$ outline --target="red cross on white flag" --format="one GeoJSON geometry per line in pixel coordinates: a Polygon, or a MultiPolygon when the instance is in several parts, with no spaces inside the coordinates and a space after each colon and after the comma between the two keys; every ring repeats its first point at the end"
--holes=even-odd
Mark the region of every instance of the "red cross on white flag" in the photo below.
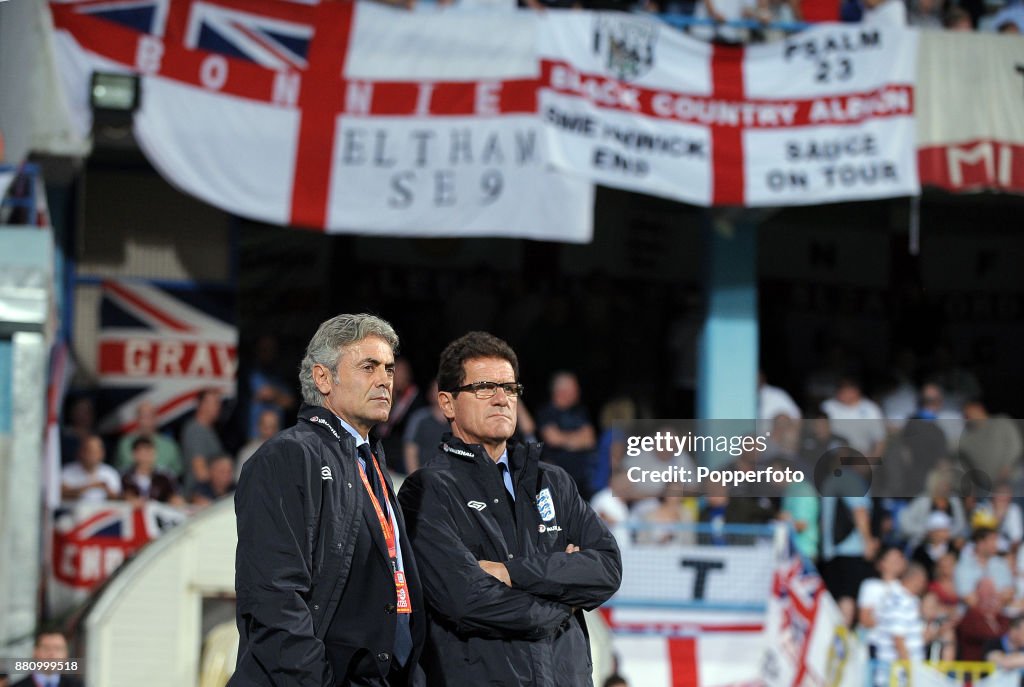
{"type": "MultiPolygon", "coordinates": [[[[90,70],[142,73],[142,104],[135,118],[135,135],[150,161],[175,185],[213,205],[239,215],[276,224],[371,234],[433,236],[508,236],[585,243],[591,236],[593,191],[589,182],[548,171],[536,111],[537,64],[532,50],[536,17],[526,13],[416,15],[369,3],[268,0],[167,0],[133,5],[153,5],[150,13],[87,1],[50,4],[58,34],[60,64],[71,95],[87,93],[90,70]]],[[[80,94],[77,105],[85,126],[88,108],[80,94]]]]}
{"type": "Polygon", "coordinates": [[[541,109],[553,164],[598,183],[668,197],[703,206],[776,206],[878,198],[919,194],[915,157],[914,96],[917,32],[904,28],[821,24],[781,41],[744,48],[703,43],[651,19],[614,13],[548,13],[541,19],[539,44],[542,63],[541,109]]]}

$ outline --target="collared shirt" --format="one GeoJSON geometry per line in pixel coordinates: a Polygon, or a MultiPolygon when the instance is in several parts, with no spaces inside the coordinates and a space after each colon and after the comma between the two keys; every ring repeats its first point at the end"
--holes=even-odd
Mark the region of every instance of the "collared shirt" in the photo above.
{"type": "MultiPolygon", "coordinates": [[[[390,501],[389,496],[389,502],[386,506],[388,510],[395,539],[395,543],[397,551],[397,564],[400,571],[404,572],[404,564],[398,526],[394,512],[394,508],[390,501]]],[[[338,420],[344,429],[355,439],[357,447],[363,444],[369,444],[368,439],[360,435],[354,428],[341,418],[335,415],[338,420]]],[[[357,459],[364,472],[369,468],[363,459],[359,457],[357,452],[357,459]]],[[[386,485],[380,485],[386,490],[386,485]]]]}
{"type": "Polygon", "coordinates": [[[978,582],[984,578],[991,578],[997,589],[1000,592],[1013,586],[1013,575],[1007,563],[1000,556],[992,556],[985,564],[981,563],[974,552],[964,550],[954,570],[954,583],[958,596],[963,597],[975,592],[978,582]]]}
{"type": "Polygon", "coordinates": [[[504,484],[513,501],[515,501],[515,494],[511,474],[511,468],[509,462],[507,448],[497,461],[497,464],[502,464],[505,466],[505,470],[501,470],[503,476],[504,484]]]}

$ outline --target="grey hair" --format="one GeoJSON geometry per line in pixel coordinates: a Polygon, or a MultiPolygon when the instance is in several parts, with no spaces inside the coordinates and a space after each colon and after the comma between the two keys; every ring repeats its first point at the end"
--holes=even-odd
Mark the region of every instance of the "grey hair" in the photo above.
{"type": "Polygon", "coordinates": [[[371,336],[378,336],[389,344],[393,352],[397,352],[399,341],[397,334],[390,323],[373,315],[363,313],[338,315],[322,323],[308,344],[304,357],[300,365],[299,377],[302,399],[307,404],[321,406],[325,405],[325,398],[318,390],[313,379],[313,367],[317,364],[323,365],[333,372],[337,380],[337,366],[342,352],[342,348],[371,336]]]}

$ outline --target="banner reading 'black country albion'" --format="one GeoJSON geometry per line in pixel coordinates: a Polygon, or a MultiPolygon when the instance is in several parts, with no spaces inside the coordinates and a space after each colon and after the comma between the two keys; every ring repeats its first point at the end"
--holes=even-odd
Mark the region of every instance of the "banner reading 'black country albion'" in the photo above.
{"type": "Polygon", "coordinates": [[[651,19],[620,14],[547,13],[540,23],[539,36],[542,82],[539,109],[545,123],[551,161],[561,169],[602,184],[665,196],[698,205],[759,206],[795,205],[913,195],[919,192],[914,143],[914,84],[918,34],[910,29],[843,25],[819,25],[779,42],[743,48],[702,43],[651,19]]]}

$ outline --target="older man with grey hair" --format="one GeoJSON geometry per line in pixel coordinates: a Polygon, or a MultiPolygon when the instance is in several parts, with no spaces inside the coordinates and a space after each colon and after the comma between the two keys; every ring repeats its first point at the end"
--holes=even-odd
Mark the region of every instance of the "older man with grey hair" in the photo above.
{"type": "Polygon", "coordinates": [[[297,424],[272,437],[245,463],[235,496],[238,533],[236,560],[237,622],[241,641],[232,685],[358,685],[392,687],[424,684],[418,661],[425,634],[423,602],[413,554],[379,442],[371,447],[369,432],[377,424],[386,421],[391,410],[397,334],[388,322],[371,315],[339,315],[322,323],[307,347],[299,375],[303,401],[297,424]]]}

